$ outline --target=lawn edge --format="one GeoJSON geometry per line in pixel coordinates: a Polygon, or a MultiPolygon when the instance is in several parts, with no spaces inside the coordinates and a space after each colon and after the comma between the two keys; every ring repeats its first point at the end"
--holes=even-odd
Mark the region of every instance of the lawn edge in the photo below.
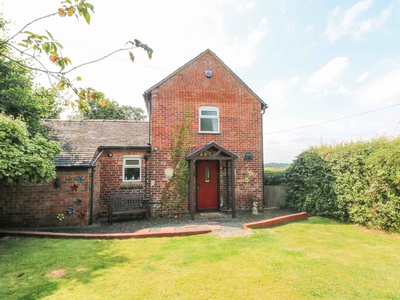
{"type": "Polygon", "coordinates": [[[137,238],[160,237],[189,236],[190,235],[204,234],[212,232],[212,228],[198,229],[174,230],[172,227],[171,230],[165,230],[157,232],[152,232],[148,230],[139,230],[138,232],[130,233],[108,233],[100,234],[78,233],[59,233],[51,232],[29,231],[0,230],[0,236],[29,236],[34,237],[57,238],[65,238],[98,239],[122,239],[137,238]]]}
{"type": "Polygon", "coordinates": [[[243,225],[243,230],[247,230],[249,228],[266,228],[280,225],[295,221],[306,220],[308,219],[308,213],[306,212],[299,212],[301,213],[292,214],[288,215],[260,221],[245,223],[243,225]]]}

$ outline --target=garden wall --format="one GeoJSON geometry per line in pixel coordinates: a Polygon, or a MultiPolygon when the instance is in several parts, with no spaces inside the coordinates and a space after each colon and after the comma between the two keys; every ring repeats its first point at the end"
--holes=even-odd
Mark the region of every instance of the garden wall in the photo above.
{"type": "Polygon", "coordinates": [[[12,184],[0,183],[0,226],[4,227],[11,226],[25,226],[34,227],[64,225],[87,225],[89,221],[90,182],[91,170],[80,168],[78,169],[65,169],[57,170],[57,183],[55,186],[55,180],[45,184],[39,184],[35,185],[27,184],[12,184]],[[57,218],[60,213],[61,215],[57,218]]]}

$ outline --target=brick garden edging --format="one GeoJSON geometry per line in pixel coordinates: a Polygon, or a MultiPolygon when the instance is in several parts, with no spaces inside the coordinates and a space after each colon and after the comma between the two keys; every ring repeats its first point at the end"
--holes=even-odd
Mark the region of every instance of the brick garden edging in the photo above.
{"type": "Polygon", "coordinates": [[[88,233],[62,233],[48,232],[30,231],[26,231],[0,230],[0,236],[27,236],[34,237],[57,238],[72,238],[95,239],[121,239],[136,238],[159,237],[165,237],[184,236],[209,233],[213,230],[211,228],[199,229],[190,229],[176,230],[173,228],[164,228],[159,231],[154,231],[152,232],[147,229],[142,230],[132,233],[96,233],[92,234],[88,233]]]}
{"type": "Polygon", "coordinates": [[[265,220],[254,222],[247,223],[243,224],[243,230],[245,230],[249,228],[264,228],[271,227],[284,224],[287,223],[302,220],[307,220],[308,218],[308,213],[306,212],[302,212],[300,213],[299,213],[283,216],[265,220]]]}
{"type": "MultiPolygon", "coordinates": [[[[28,236],[35,237],[58,238],[73,238],[96,239],[121,239],[136,238],[159,237],[163,237],[184,236],[209,233],[215,230],[216,232],[221,231],[221,225],[217,224],[211,224],[206,228],[196,228],[196,225],[190,224],[191,225],[184,228],[166,227],[154,229],[142,229],[132,233],[68,233],[50,232],[28,231],[6,230],[0,230],[0,237],[5,236],[28,236]]],[[[293,214],[274,218],[255,222],[244,223],[242,229],[246,230],[250,228],[262,228],[271,227],[295,221],[303,220],[307,220],[308,216],[307,212],[300,212],[302,213],[293,214]]]]}

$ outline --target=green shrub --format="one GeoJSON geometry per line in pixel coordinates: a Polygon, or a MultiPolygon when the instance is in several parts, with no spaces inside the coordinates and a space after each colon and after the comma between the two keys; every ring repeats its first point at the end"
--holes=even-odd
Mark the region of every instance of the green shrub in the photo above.
{"type": "Polygon", "coordinates": [[[265,185],[285,185],[285,170],[276,170],[278,171],[265,170],[264,173],[264,181],[265,185]]]}
{"type": "Polygon", "coordinates": [[[314,148],[312,148],[299,155],[292,165],[286,172],[286,184],[288,193],[287,206],[299,211],[306,211],[312,215],[316,215],[332,217],[336,216],[337,207],[336,204],[336,196],[333,190],[334,177],[332,173],[330,165],[318,154],[314,148]]]}
{"type": "Polygon", "coordinates": [[[364,225],[370,228],[384,229],[390,231],[400,231],[400,139],[379,138],[368,142],[354,142],[330,147],[324,146],[317,148],[312,148],[300,154],[286,173],[286,184],[288,191],[288,206],[297,210],[305,210],[312,214],[339,218],[344,221],[348,221],[364,225]]]}

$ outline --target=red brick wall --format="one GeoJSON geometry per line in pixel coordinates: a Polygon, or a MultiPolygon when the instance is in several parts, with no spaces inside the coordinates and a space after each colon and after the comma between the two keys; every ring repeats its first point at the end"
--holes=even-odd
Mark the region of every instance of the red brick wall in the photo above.
{"type": "Polygon", "coordinates": [[[169,153],[171,146],[170,138],[173,132],[174,122],[182,119],[185,109],[191,109],[194,119],[190,130],[197,136],[193,149],[197,149],[212,141],[238,156],[235,165],[236,205],[238,209],[249,209],[253,206],[250,197],[255,196],[262,199],[262,137],[261,104],[253,94],[217,59],[210,53],[206,53],[177,73],[152,91],[151,106],[151,135],[152,147],[158,147],[159,151],[152,153],[151,162],[151,179],[154,183],[152,190],[153,198],[160,199],[165,184],[168,180],[164,172],[165,168],[171,167],[169,153]],[[199,110],[200,106],[209,106],[218,107],[220,111],[220,134],[198,134],[199,110]],[[253,160],[244,160],[244,152],[253,152],[253,160]],[[210,69],[213,73],[211,78],[206,78],[205,72],[210,69]],[[246,178],[250,179],[248,183],[244,182],[246,178]],[[253,176],[248,176],[251,171],[253,176]]]}
{"type": "Polygon", "coordinates": [[[145,195],[146,193],[145,173],[146,163],[144,157],[146,152],[138,150],[108,150],[114,155],[110,158],[105,152],[101,157],[98,162],[96,167],[95,176],[99,176],[99,186],[100,216],[106,216],[108,211],[108,206],[107,206],[110,195],[117,194],[122,194],[139,193],[145,195]],[[142,164],[141,167],[142,172],[141,175],[141,182],[136,183],[131,183],[123,182],[123,157],[131,155],[140,156],[142,164]]]}
{"type": "Polygon", "coordinates": [[[63,169],[57,170],[57,177],[60,177],[61,188],[54,188],[54,180],[47,184],[33,185],[24,185],[0,183],[0,224],[2,227],[11,226],[31,226],[35,227],[46,226],[69,225],[87,225],[89,221],[90,178],[90,169],[63,169]],[[66,211],[70,206],[76,210],[73,214],[68,214],[66,211]],[[60,213],[64,214],[64,220],[60,221],[55,217],[60,213]],[[76,192],[71,188],[74,184],[77,188],[76,192]],[[78,177],[82,177],[83,183],[77,180],[78,177]],[[82,199],[81,205],[78,203],[77,199],[82,199]]]}

